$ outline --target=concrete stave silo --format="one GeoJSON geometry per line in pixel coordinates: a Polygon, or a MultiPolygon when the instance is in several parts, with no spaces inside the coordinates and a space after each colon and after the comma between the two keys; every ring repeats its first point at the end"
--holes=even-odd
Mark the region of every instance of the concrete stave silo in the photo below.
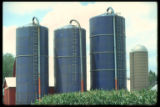
{"type": "Polygon", "coordinates": [[[130,53],[130,88],[131,92],[133,90],[140,90],[148,87],[148,52],[146,48],[142,45],[136,45],[135,48],[132,49],[130,53]]]}

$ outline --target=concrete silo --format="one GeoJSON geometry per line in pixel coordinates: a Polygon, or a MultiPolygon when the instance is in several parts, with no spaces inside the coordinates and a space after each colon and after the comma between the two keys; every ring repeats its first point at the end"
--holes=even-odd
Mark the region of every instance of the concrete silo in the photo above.
{"type": "Polygon", "coordinates": [[[130,53],[130,88],[131,92],[133,90],[140,90],[144,88],[147,88],[148,86],[148,52],[146,48],[144,46],[140,45],[136,45],[135,48],[132,49],[130,53]]]}

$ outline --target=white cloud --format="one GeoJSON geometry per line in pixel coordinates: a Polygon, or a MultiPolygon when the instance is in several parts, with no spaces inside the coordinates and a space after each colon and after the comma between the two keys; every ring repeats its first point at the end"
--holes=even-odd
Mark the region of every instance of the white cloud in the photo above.
{"type": "Polygon", "coordinates": [[[87,55],[86,65],[87,63],[86,68],[87,66],[87,72],[86,70],[87,74],[87,90],[90,90],[90,55],[87,55]]]}
{"type": "Polygon", "coordinates": [[[10,53],[14,55],[15,57],[16,55],[16,26],[12,26],[8,27],[3,27],[3,53],[10,53]]]}
{"type": "Polygon", "coordinates": [[[49,56],[49,60],[48,58],[49,62],[49,86],[55,86],[54,83],[54,77],[53,79],[54,73],[54,58],[53,60],[54,57],[53,56],[49,56]]]}

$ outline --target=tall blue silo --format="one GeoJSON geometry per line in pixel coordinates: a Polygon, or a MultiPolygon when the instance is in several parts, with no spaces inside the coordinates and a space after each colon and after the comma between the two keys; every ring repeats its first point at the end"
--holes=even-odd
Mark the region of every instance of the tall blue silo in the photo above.
{"type": "Polygon", "coordinates": [[[31,104],[31,102],[34,102],[37,98],[38,100],[39,95],[38,90],[39,92],[38,86],[39,88],[39,83],[38,79],[40,74],[40,82],[41,97],[42,97],[46,94],[48,94],[48,28],[41,26],[37,23],[35,23],[35,16],[33,19],[33,23],[30,24],[16,29],[16,104],[31,104]]]}
{"type": "Polygon", "coordinates": [[[106,90],[119,89],[126,89],[126,57],[125,28],[125,18],[114,13],[114,11],[110,6],[107,10],[107,13],[105,13],[101,15],[90,18],[90,42],[91,68],[91,89],[102,89],[106,90]],[[111,12],[108,11],[112,10],[111,11],[111,12]],[[118,83],[117,84],[117,85],[114,84],[118,83]]]}
{"type": "Polygon", "coordinates": [[[72,92],[81,91],[81,78],[83,75],[84,90],[85,92],[86,90],[86,30],[82,28],[80,28],[74,25],[73,25],[70,24],[63,27],[54,30],[54,70],[55,88],[55,92],[57,93],[61,93],[72,92]],[[83,60],[82,65],[83,63],[83,74],[82,76],[81,73],[81,60],[80,55],[82,51],[82,56],[83,60]],[[81,36],[82,44],[82,50],[80,53],[80,38],[81,36]],[[80,33],[81,31],[81,35],[80,37],[80,33]]]}

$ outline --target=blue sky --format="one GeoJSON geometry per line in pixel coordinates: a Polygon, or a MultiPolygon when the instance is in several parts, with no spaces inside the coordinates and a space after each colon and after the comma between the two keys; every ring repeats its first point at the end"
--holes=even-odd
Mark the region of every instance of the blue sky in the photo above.
{"type": "MultiPolygon", "coordinates": [[[[16,36],[15,31],[17,27],[22,26],[26,24],[31,23],[32,17],[35,16],[38,18],[41,25],[48,27],[49,31],[49,54],[52,58],[53,56],[53,31],[57,28],[65,25],[68,24],[71,19],[77,19],[80,23],[82,27],[86,29],[87,45],[87,54],[89,57],[89,19],[94,16],[96,16],[102,14],[106,12],[107,7],[111,6],[114,10],[115,12],[119,12],[120,14],[121,15],[125,17],[126,31],[126,47],[127,69],[127,75],[129,78],[129,53],[132,48],[138,44],[144,45],[148,50],[149,56],[149,69],[153,70],[153,71],[157,72],[157,3],[155,2],[41,2],[37,3],[33,2],[3,2],[3,53],[8,53],[6,52],[12,53],[15,57],[15,45],[16,41],[15,36],[16,36]]],[[[87,63],[89,63],[89,58],[88,56],[87,63]]]]}
{"type": "Polygon", "coordinates": [[[94,4],[96,2],[80,2],[81,5],[86,6],[89,4],[94,4]]]}

